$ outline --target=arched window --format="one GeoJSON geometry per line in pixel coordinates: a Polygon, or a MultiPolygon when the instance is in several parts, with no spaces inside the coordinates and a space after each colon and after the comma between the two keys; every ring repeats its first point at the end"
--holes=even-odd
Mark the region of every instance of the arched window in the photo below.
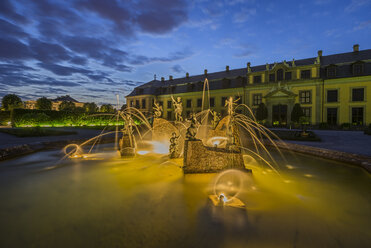
{"type": "Polygon", "coordinates": [[[282,81],[283,79],[283,69],[278,69],[277,72],[277,81],[282,81]]]}

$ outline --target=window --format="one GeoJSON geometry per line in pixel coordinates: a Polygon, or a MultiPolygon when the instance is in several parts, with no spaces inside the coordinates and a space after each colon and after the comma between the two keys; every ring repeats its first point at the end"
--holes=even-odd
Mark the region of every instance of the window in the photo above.
{"type": "Polygon", "coordinates": [[[292,72],[285,72],[285,80],[291,80],[292,78],[292,72]]]}
{"type": "Polygon", "coordinates": [[[161,90],[161,94],[166,94],[167,93],[167,89],[164,87],[162,87],[161,90]]]}
{"type": "Polygon", "coordinates": [[[186,103],[186,107],[189,108],[193,107],[192,106],[192,99],[187,99],[186,103]]]}
{"type": "Polygon", "coordinates": [[[273,73],[271,74],[269,74],[269,82],[274,82],[275,80],[275,74],[273,73]]]}
{"type": "Polygon", "coordinates": [[[310,104],[311,102],[311,91],[299,91],[300,103],[305,104],[310,104]]]}
{"type": "Polygon", "coordinates": [[[352,89],[352,101],[364,101],[364,88],[354,88],[356,89],[352,89]]]}
{"type": "Polygon", "coordinates": [[[278,69],[277,72],[277,81],[282,81],[283,79],[283,69],[278,69]]]}
{"type": "Polygon", "coordinates": [[[142,99],[142,108],[145,109],[146,107],[146,99],[142,99]]]}
{"type": "Polygon", "coordinates": [[[331,66],[327,68],[327,77],[330,78],[335,78],[336,76],[336,68],[335,66],[331,66]]]}
{"type": "Polygon", "coordinates": [[[363,114],[364,112],[362,107],[356,107],[352,108],[352,123],[355,125],[363,125],[363,114]]]}
{"type": "Polygon", "coordinates": [[[227,99],[227,97],[222,97],[221,100],[221,106],[224,107],[225,105],[225,103],[227,99]]]}
{"type": "Polygon", "coordinates": [[[338,90],[328,90],[327,93],[327,101],[328,103],[333,102],[338,102],[338,90]]]}
{"type": "Polygon", "coordinates": [[[261,75],[257,75],[259,76],[254,76],[253,82],[256,83],[261,83],[261,77],[262,79],[261,75]]]}
{"type": "Polygon", "coordinates": [[[362,75],[363,73],[363,64],[361,63],[355,63],[357,64],[353,64],[353,75],[362,75]]]}
{"type": "Polygon", "coordinates": [[[202,107],[202,100],[203,99],[199,98],[197,100],[197,107],[202,107]]]}
{"type": "Polygon", "coordinates": [[[130,107],[134,107],[134,101],[132,99],[130,102],[130,107]]]}
{"type": "Polygon", "coordinates": [[[337,123],[337,108],[327,108],[327,123],[330,125],[336,125],[337,123]]]}
{"type": "Polygon", "coordinates": [[[171,108],[172,106],[172,101],[167,101],[167,108],[171,108]]]}
{"type": "Polygon", "coordinates": [[[172,120],[172,111],[167,111],[167,120],[172,120]]]}
{"type": "Polygon", "coordinates": [[[303,107],[302,109],[305,117],[307,117],[310,122],[311,116],[311,107],[303,107]]]}
{"type": "Polygon", "coordinates": [[[301,79],[307,79],[311,78],[311,70],[302,70],[301,73],[301,79]]]}
{"type": "Polygon", "coordinates": [[[141,101],[137,100],[136,99],[135,108],[140,108],[140,102],[141,101]]]}
{"type": "Polygon", "coordinates": [[[253,106],[256,106],[260,104],[261,102],[262,104],[262,94],[253,94],[253,106]]]}
{"type": "Polygon", "coordinates": [[[163,106],[163,101],[159,101],[159,106],[163,106]]]}
{"type": "Polygon", "coordinates": [[[215,98],[210,98],[210,107],[215,107],[215,98]]]}

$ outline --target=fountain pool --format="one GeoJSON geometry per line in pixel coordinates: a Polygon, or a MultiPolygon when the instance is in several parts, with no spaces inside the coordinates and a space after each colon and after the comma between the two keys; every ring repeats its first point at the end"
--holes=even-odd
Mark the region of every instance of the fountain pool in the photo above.
{"type": "Polygon", "coordinates": [[[132,159],[122,159],[117,153],[102,148],[101,152],[94,158],[88,160],[74,159],[61,161],[56,168],[51,166],[63,156],[60,151],[45,151],[0,163],[0,247],[221,247],[367,247],[371,242],[371,228],[369,222],[371,218],[371,184],[370,175],[362,169],[337,162],[301,155],[286,155],[286,162],[272,150],[273,155],[281,166],[280,176],[266,166],[260,164],[251,157],[245,155],[244,159],[254,174],[244,174],[242,189],[238,197],[246,205],[245,209],[226,207],[214,207],[207,198],[212,193],[217,174],[183,174],[181,167],[182,159],[169,160],[167,156],[160,154],[148,153],[144,156],[139,155],[132,159]]]}

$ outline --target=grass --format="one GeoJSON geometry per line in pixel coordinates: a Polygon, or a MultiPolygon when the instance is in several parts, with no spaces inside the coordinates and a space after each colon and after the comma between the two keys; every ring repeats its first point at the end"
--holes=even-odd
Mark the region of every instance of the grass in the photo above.
{"type": "Polygon", "coordinates": [[[307,134],[308,132],[308,136],[303,136],[301,135],[302,131],[286,130],[271,130],[273,133],[277,135],[280,139],[285,140],[305,141],[321,141],[321,139],[317,136],[316,136],[314,132],[310,131],[306,131],[307,134]]]}
{"type": "Polygon", "coordinates": [[[76,134],[78,133],[74,131],[66,131],[58,130],[47,128],[33,127],[29,127],[31,128],[2,128],[1,127],[0,132],[5,133],[19,137],[31,137],[52,136],[60,136],[76,134]]]}

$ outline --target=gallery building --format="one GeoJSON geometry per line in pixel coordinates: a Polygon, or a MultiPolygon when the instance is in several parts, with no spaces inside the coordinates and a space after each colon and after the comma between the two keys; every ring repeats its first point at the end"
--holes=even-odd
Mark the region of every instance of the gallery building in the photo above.
{"type": "Polygon", "coordinates": [[[323,56],[322,50],[318,51],[317,57],[253,66],[249,62],[245,68],[231,70],[228,65],[224,71],[209,73],[206,69],[202,75],[190,76],[187,72],[185,77],[177,78],[170,76],[168,80],[153,80],[135,88],[126,98],[128,106],[135,107],[148,115],[152,115],[154,100],[163,106],[163,118],[174,120],[173,104],[170,96],[175,98],[180,97],[183,104],[183,118],[194,112],[198,112],[203,109],[210,108],[226,116],[225,100],[231,96],[250,107],[254,112],[262,101],[267,106],[268,112],[267,123],[274,125],[286,125],[290,123],[290,115],[295,103],[300,103],[306,116],[312,124],[325,123],[332,125],[339,125],[345,123],[350,123],[356,125],[369,125],[371,121],[371,49],[365,50],[359,50],[359,45],[353,45],[353,51],[344,53],[323,56]],[[202,99],[204,82],[207,77],[210,91],[210,100],[203,103],[202,99]]]}

